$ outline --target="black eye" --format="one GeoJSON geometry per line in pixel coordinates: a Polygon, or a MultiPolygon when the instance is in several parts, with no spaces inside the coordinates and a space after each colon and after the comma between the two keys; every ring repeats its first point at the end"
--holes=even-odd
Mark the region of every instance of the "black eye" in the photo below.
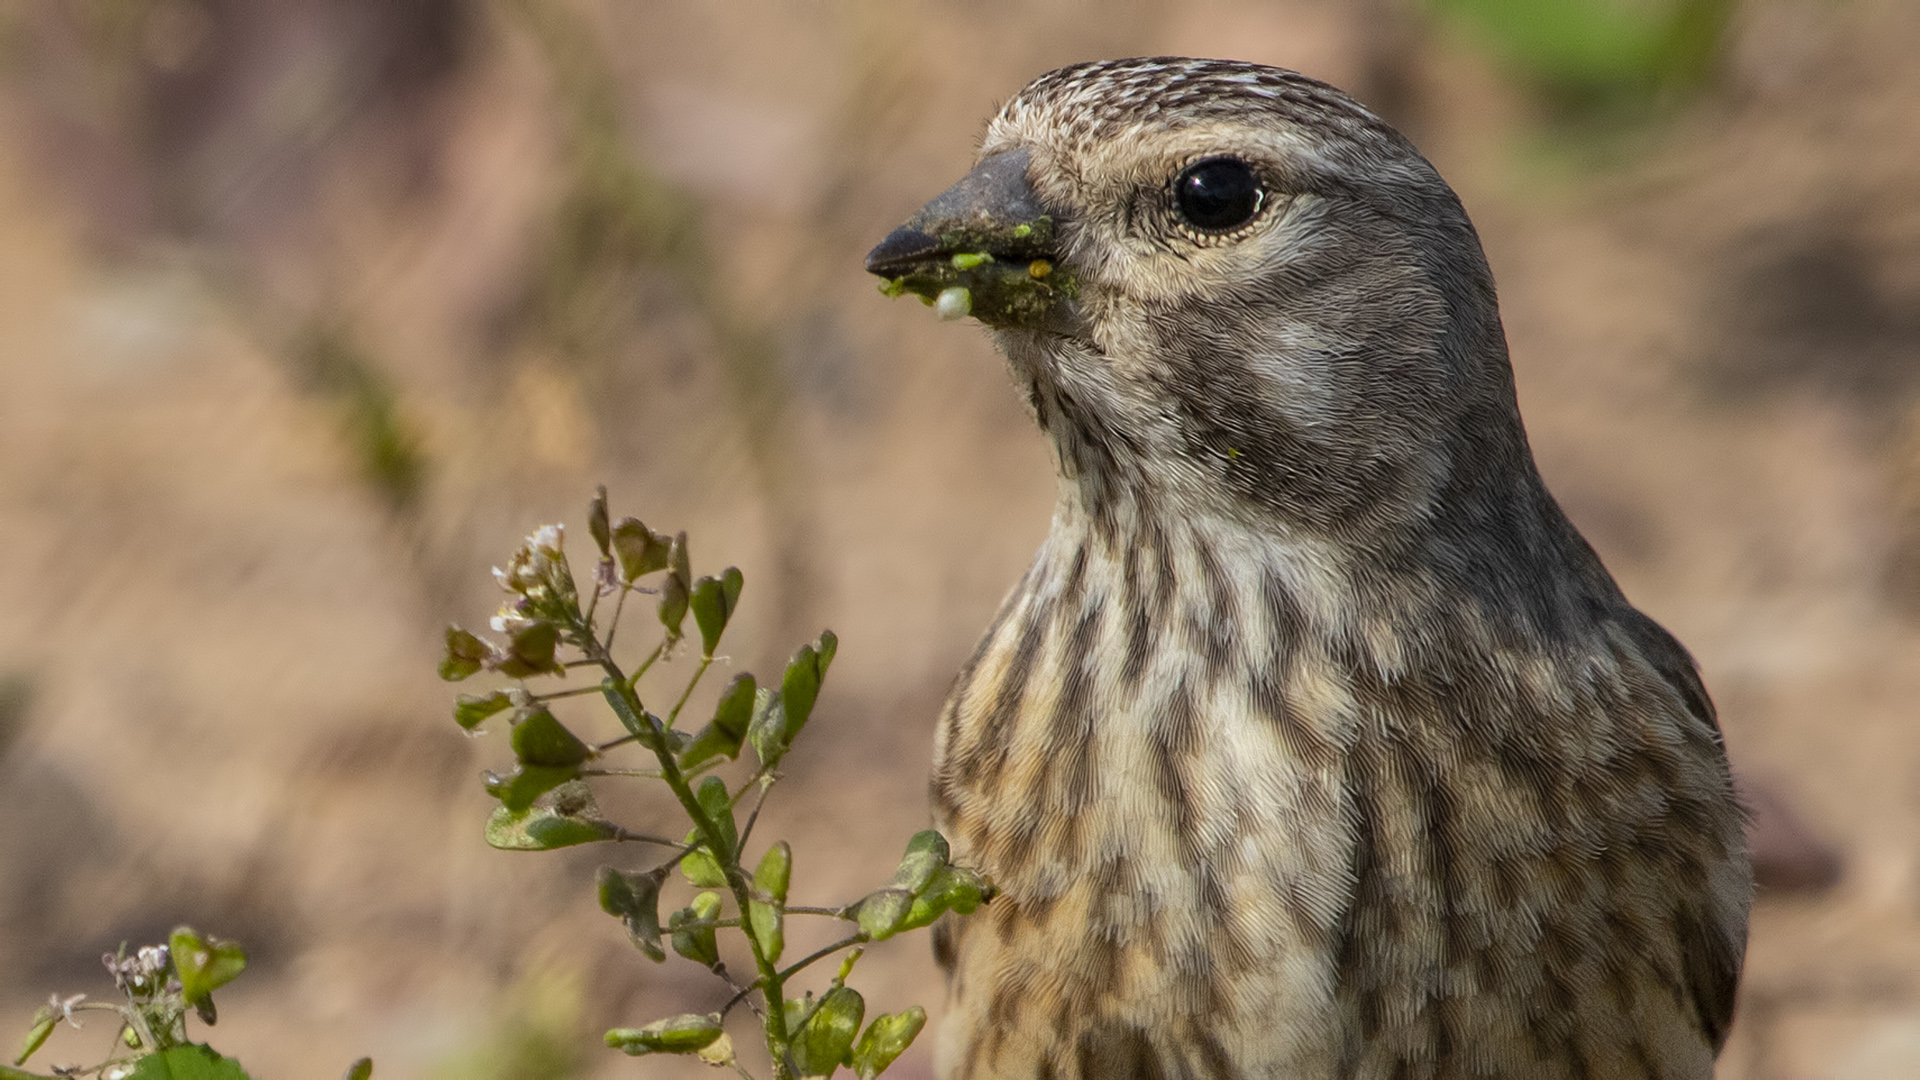
{"type": "Polygon", "coordinates": [[[1215,157],[1195,163],[1182,172],[1175,182],[1175,198],[1182,217],[1197,229],[1213,232],[1225,231],[1241,226],[1253,218],[1262,205],[1263,195],[1257,176],[1246,162],[1230,157],[1215,157]]]}

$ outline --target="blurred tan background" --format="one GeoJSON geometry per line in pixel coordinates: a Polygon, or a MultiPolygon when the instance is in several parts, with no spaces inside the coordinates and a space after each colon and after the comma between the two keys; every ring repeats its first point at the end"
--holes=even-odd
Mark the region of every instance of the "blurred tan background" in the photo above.
{"type": "MultiPolygon", "coordinates": [[[[923,809],[932,720],[947,683],[1048,524],[1051,465],[982,330],[879,297],[859,261],[867,247],[965,169],[985,117],[1032,76],[1068,61],[1148,53],[1222,55],[1291,66],[1348,88],[1407,130],[1463,194],[1499,276],[1524,412],[1547,480],[1634,598],[1696,651],[1780,857],[1757,910],[1742,1011],[1720,1073],[1727,1080],[1920,1076],[1920,213],[1920,7],[1907,0],[1059,0],[685,0],[12,0],[0,5],[0,980],[0,1028],[19,1023],[48,992],[109,991],[97,954],[186,922],[247,944],[255,965],[223,998],[214,1042],[264,1078],[331,1077],[365,1053],[384,1077],[694,1076],[699,1066],[628,1060],[598,1047],[598,1031],[720,999],[691,964],[649,965],[591,901],[592,871],[616,851],[511,856],[484,848],[479,770],[509,756],[500,737],[462,738],[432,668],[445,621],[479,625],[498,600],[486,571],[537,523],[581,519],[595,482],[655,527],[691,529],[696,570],[740,564],[749,582],[733,657],[763,671],[824,625],[843,641],[821,708],[761,826],[796,841],[796,897],[843,901],[886,874],[923,809]]],[[[924,937],[875,948],[861,983],[878,1009],[940,1000],[924,937]]],[[[81,1061],[112,1032],[56,1034],[51,1061],[81,1061]]],[[[897,1067],[906,1080],[931,1076],[926,1043],[897,1067]]],[[[665,818],[638,798],[621,806],[636,827],[665,818]]]]}

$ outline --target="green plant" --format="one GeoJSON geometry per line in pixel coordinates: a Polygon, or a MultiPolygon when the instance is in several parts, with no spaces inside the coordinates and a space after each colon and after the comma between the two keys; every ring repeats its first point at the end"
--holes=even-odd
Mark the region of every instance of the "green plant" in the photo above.
{"type": "Polygon", "coordinates": [[[1720,53],[1737,0],[1428,0],[1434,10],[1463,27],[1564,112],[1573,115],[1640,106],[1654,99],[1695,89],[1709,80],[1720,53]]]}
{"type": "MultiPolygon", "coordinates": [[[[217,1020],[212,994],[242,973],[248,958],[237,943],[204,937],[184,926],[173,931],[167,944],[141,947],[129,954],[126,945],[103,959],[125,1001],[121,1003],[88,1000],[86,993],[63,998],[57,994],[36,1013],[26,1039],[12,1066],[0,1065],[0,1080],[21,1080],[43,1076],[18,1069],[39,1051],[62,1021],[78,1029],[80,1016],[90,1012],[114,1013],[120,1025],[112,1053],[92,1066],[55,1066],[53,1076],[95,1076],[103,1080],[249,1080],[237,1062],[187,1038],[187,1016],[190,1011],[209,1026],[217,1020]]],[[[363,1060],[348,1071],[349,1080],[368,1080],[372,1063],[363,1060]]]]}
{"type": "Polygon", "coordinates": [[[709,969],[735,991],[718,1012],[684,1014],[606,1033],[607,1044],[632,1055],[693,1054],[748,1076],[725,1030],[725,1019],[742,1003],[758,1016],[774,1080],[829,1075],[844,1064],[865,1080],[882,1072],[910,1044],[926,1020],[918,1006],[865,1021],[865,1000],[846,983],[866,944],[930,924],[949,910],[965,915],[991,896],[991,886],[973,871],[951,864],[946,841],[933,830],[914,835],[890,883],[853,903],[832,908],[789,903],[794,855],[786,841],[767,844],[756,861],[747,858],[760,812],[780,765],[809,720],[838,645],[830,630],[796,651],[775,687],[740,672],[721,691],[705,726],[690,731],[679,724],[739,604],[744,580],[739,569],[693,578],[685,533],[670,537],[633,518],[610,521],[603,488],[589,507],[589,527],[599,557],[583,595],[565,554],[563,527],[551,524],[536,531],[495,576],[509,598],[491,623],[497,642],[451,626],[440,674],[457,681],[486,670],[518,681],[513,687],[459,696],[453,718],[469,732],[504,713],[517,765],[510,774],[486,776],[486,788],[500,803],[485,826],[488,844],[509,851],[543,851],[596,842],[647,844],[665,851],[664,859],[638,871],[605,866],[597,879],[600,906],[622,921],[635,948],[654,962],[664,962],[668,950],[709,969]],[[614,778],[644,780],[664,789],[691,825],[683,839],[634,832],[601,816],[590,784],[614,778]],[[661,634],[630,669],[613,652],[620,620],[637,592],[653,594],[661,634]],[[552,701],[597,694],[625,733],[599,743],[580,738],[553,714],[552,701]],[[784,966],[785,921],[790,915],[839,919],[852,924],[843,938],[784,966]],[[790,982],[807,969],[838,955],[839,969],[822,993],[788,997],[790,982]],[[696,654],[684,684],[657,697],[641,681],[688,652],[696,654]],[[721,959],[721,931],[738,932],[751,956],[753,973],[742,982],[721,959]],[[662,920],[661,898],[676,870],[695,895],[662,920]],[[582,670],[599,674],[598,682],[535,692],[527,680],[565,677],[582,670]],[[719,773],[751,749],[746,775],[731,783],[719,773]],[[615,754],[650,754],[652,767],[615,766],[615,754]]]}

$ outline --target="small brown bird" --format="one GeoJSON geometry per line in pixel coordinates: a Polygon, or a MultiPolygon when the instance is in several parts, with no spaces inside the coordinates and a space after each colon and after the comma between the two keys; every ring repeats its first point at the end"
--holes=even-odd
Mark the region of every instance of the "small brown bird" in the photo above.
{"type": "Polygon", "coordinates": [[[1705,1080],[1726,1037],[1744,948],[1751,882],[1736,802],[1712,706],[1685,649],[1629,603],[1541,483],[1522,430],[1492,278],[1473,227],[1451,188],[1402,136],[1334,88],[1288,71],[1234,62],[1157,57],[1080,65],[1042,75],[991,121],[976,169],[873,251],[868,269],[988,323],[1057,452],[1060,490],[1050,535],[957,680],[940,724],[932,789],[938,823],[1001,891],[980,914],[946,928],[936,949],[951,973],[939,1068],[950,1080],[1159,1080],[1163,1078],[1705,1080]]]}

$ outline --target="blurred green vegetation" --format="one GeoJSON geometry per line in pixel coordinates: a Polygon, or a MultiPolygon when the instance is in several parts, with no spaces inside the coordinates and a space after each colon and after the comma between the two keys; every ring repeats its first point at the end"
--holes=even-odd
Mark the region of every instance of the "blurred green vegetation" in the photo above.
{"type": "Polygon", "coordinates": [[[578,976],[555,967],[543,967],[526,976],[506,997],[497,1020],[486,1035],[428,1071],[432,1080],[572,1080],[588,1073],[588,1051],[598,1050],[598,1041],[582,1022],[583,995],[578,976]]]}
{"type": "Polygon", "coordinates": [[[1427,0],[1436,14],[1487,50],[1539,95],[1561,119],[1629,118],[1659,104],[1684,97],[1708,83],[1716,69],[1738,0],[1427,0]]]}
{"type": "Polygon", "coordinates": [[[404,514],[416,507],[426,476],[428,463],[419,437],[402,414],[398,393],[369,354],[343,326],[318,320],[299,333],[286,351],[296,375],[310,390],[334,400],[340,410],[343,433],[361,476],[395,514],[404,514]]]}

